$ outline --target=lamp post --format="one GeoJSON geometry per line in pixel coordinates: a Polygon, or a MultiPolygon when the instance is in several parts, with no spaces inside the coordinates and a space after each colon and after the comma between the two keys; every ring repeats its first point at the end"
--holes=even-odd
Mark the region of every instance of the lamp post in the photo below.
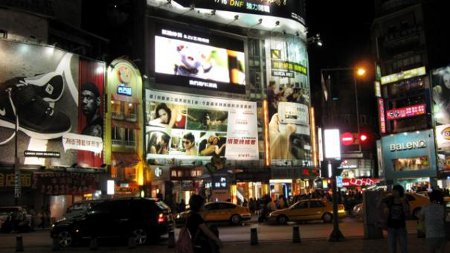
{"type": "MultiPolygon", "coordinates": [[[[333,212],[333,229],[329,237],[329,241],[337,242],[345,239],[342,233],[339,228],[338,204],[337,183],[336,177],[337,175],[337,168],[341,158],[340,153],[340,141],[339,130],[335,128],[334,136],[327,138],[327,132],[324,132],[325,150],[325,156],[328,161],[328,170],[333,175],[329,175],[332,183],[333,212]],[[330,151],[327,152],[327,146],[331,145],[335,153],[332,155],[330,155],[330,151]],[[336,138],[336,130],[337,132],[337,141],[336,138]]],[[[357,124],[356,124],[358,135],[358,137],[360,133],[359,110],[358,97],[357,86],[357,82],[355,74],[353,74],[353,83],[355,95],[355,108],[356,118],[357,124]]],[[[321,69],[321,76],[323,77],[324,72],[345,71],[354,71],[354,68],[328,68],[324,69],[321,69]]],[[[362,68],[358,68],[356,71],[356,76],[364,76],[366,71],[362,68]]],[[[326,108],[329,113],[331,105],[328,97],[326,95],[325,98],[326,108]]],[[[326,128],[330,126],[330,117],[327,117],[326,124],[326,128]]],[[[361,152],[361,145],[362,144],[358,143],[358,151],[361,152]]],[[[324,87],[328,93],[328,87],[324,87]]]]}
{"type": "MultiPolygon", "coordinates": [[[[356,123],[357,131],[359,137],[360,134],[360,125],[359,104],[358,94],[357,83],[357,77],[361,77],[365,76],[366,72],[365,68],[360,67],[356,68],[344,67],[342,68],[325,68],[320,70],[322,77],[325,71],[326,72],[331,72],[348,71],[352,71],[353,73],[353,83],[355,103],[356,123]]],[[[358,151],[360,154],[362,150],[361,148],[361,144],[362,143],[358,142],[358,151]]],[[[327,109],[330,110],[329,101],[326,101],[327,105],[327,109]]],[[[324,87],[327,89],[328,91],[328,87],[324,87]]]]}

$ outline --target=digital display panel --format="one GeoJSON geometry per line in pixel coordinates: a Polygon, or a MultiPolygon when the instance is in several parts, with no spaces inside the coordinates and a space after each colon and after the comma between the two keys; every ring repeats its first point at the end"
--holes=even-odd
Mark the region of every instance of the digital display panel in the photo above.
{"type": "Polygon", "coordinates": [[[161,28],[158,27],[154,38],[155,76],[156,82],[164,84],[175,85],[213,91],[219,91],[243,94],[245,93],[246,78],[245,69],[245,56],[242,41],[222,36],[192,32],[184,30],[165,27],[161,28]]]}

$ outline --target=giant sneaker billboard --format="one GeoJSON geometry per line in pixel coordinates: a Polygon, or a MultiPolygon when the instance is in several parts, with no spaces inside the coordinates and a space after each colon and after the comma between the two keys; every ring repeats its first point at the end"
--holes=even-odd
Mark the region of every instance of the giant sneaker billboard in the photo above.
{"type": "Polygon", "coordinates": [[[11,165],[15,163],[15,152],[17,151],[19,165],[36,165],[50,167],[100,167],[103,163],[103,103],[104,63],[82,59],[76,55],[52,47],[7,41],[0,41],[0,154],[0,165],[11,165]],[[17,137],[17,146],[14,144],[17,137]]]}

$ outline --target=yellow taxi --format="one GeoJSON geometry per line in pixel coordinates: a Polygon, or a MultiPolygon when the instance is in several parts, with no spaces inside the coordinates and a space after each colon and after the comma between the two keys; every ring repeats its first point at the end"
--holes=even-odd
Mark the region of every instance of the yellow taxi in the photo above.
{"type": "MultiPolygon", "coordinates": [[[[200,213],[203,218],[207,222],[222,222],[224,221],[229,222],[234,225],[238,225],[242,223],[242,221],[249,220],[251,219],[251,214],[248,208],[240,206],[230,202],[211,202],[205,204],[200,213]]],[[[176,217],[175,220],[177,224],[184,224],[185,220],[189,215],[190,211],[180,212],[176,217]]]]}
{"type": "Polygon", "coordinates": [[[406,197],[409,203],[410,209],[411,214],[413,218],[417,218],[419,213],[419,212],[423,206],[429,204],[430,202],[429,197],[423,194],[416,193],[412,192],[407,192],[409,193],[405,193],[405,197],[406,197]]]}
{"type": "MultiPolygon", "coordinates": [[[[268,217],[268,222],[276,222],[279,224],[284,224],[290,221],[299,221],[318,220],[322,220],[325,222],[331,222],[333,219],[333,209],[332,202],[327,201],[320,199],[304,199],[306,200],[301,200],[292,205],[288,208],[277,210],[270,213],[268,217]]],[[[338,204],[338,217],[345,217],[345,209],[342,204],[338,204]]]]}
{"type": "MultiPolygon", "coordinates": [[[[412,218],[416,219],[418,216],[419,212],[423,206],[429,204],[430,202],[427,192],[422,192],[418,193],[412,192],[408,192],[404,194],[407,199],[410,207],[410,213],[412,218]]],[[[364,204],[360,203],[353,208],[353,214],[357,217],[362,217],[363,211],[363,205],[364,204]]],[[[387,194],[385,198],[391,195],[387,194]]]]}

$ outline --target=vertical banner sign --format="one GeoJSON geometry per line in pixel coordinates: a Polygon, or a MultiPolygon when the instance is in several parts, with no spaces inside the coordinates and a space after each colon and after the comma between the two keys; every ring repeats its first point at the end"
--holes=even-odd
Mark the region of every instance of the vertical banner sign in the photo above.
{"type": "Polygon", "coordinates": [[[382,133],[386,133],[386,121],[385,117],[384,102],[383,98],[378,98],[378,108],[379,116],[380,132],[382,133]]]}

